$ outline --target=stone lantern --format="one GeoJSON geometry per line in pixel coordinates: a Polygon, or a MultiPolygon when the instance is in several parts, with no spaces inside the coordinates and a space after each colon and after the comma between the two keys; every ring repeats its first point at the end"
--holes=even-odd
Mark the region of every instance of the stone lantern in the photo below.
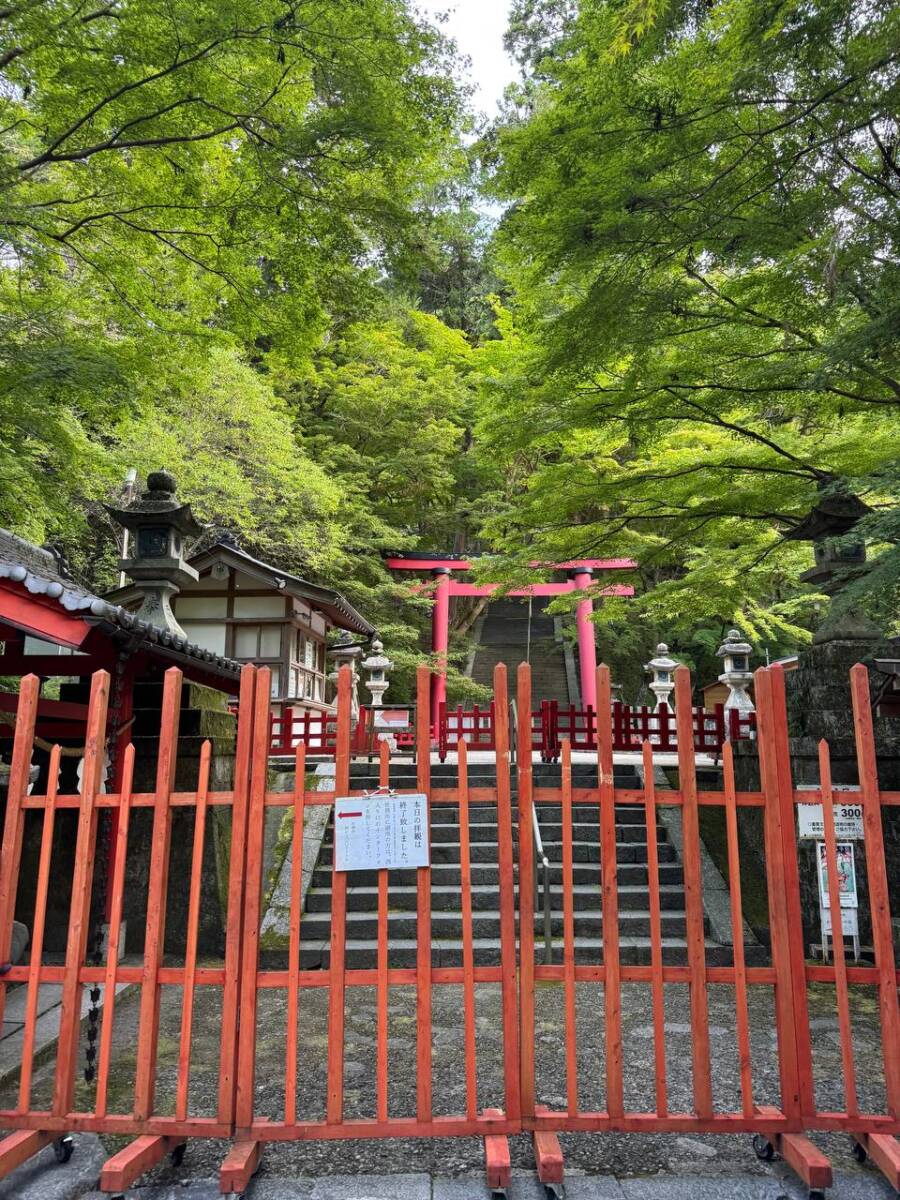
{"type": "Polygon", "coordinates": [[[359,679],[357,665],[363,654],[363,647],[353,641],[348,631],[343,631],[338,641],[331,646],[328,651],[328,656],[333,665],[333,669],[326,678],[337,687],[340,667],[345,664],[349,665],[351,669],[351,716],[354,721],[359,717],[359,708],[358,685],[359,679]]]}
{"type": "Polygon", "coordinates": [[[376,635],[371,644],[371,653],[361,664],[362,668],[368,672],[368,679],[364,682],[371,695],[371,707],[378,707],[382,704],[383,696],[389,685],[388,674],[393,668],[393,662],[383,654],[383,644],[376,635]]]}
{"type": "Polygon", "coordinates": [[[657,710],[664,704],[671,708],[670,699],[675,687],[674,671],[680,664],[669,656],[667,644],[660,642],[656,648],[656,656],[647,663],[644,668],[651,676],[649,687],[656,697],[657,701],[657,710]]]}
{"type": "Polygon", "coordinates": [[[198,573],[187,563],[184,552],[185,539],[196,539],[206,529],[194,518],[189,504],[182,504],[176,497],[176,480],[165,470],[148,474],[147,489],[125,507],[104,506],[111,517],[131,534],[128,556],[119,561],[119,566],[136,584],[141,594],[142,604],[136,615],[141,620],[181,637],[186,636],[176,620],[171,608],[171,599],[186,584],[198,579],[198,573]]]}
{"type": "Polygon", "coordinates": [[[752,648],[750,644],[742,639],[742,634],[736,629],[731,629],[716,653],[723,661],[723,673],[717,678],[729,687],[729,695],[724,704],[724,710],[736,709],[744,715],[755,711],[753,703],[746,690],[753,677],[750,667],[749,658],[752,648]]]}

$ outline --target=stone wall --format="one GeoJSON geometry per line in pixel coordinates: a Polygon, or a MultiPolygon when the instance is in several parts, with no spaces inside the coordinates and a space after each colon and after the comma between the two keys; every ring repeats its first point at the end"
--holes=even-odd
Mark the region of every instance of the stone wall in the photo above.
{"type": "MultiPolygon", "coordinates": [[[[226,791],[233,787],[236,717],[227,711],[225,694],[187,682],[183,687],[175,784],[175,791],[194,791],[197,786],[202,744],[208,738],[212,747],[209,790],[226,791]]],[[[200,954],[223,955],[231,829],[231,806],[208,807],[202,878],[198,946],[200,954]]],[[[185,946],[195,809],[173,807],[166,921],[165,953],[181,955],[185,946]]],[[[135,809],[132,813],[126,874],[127,882],[124,916],[128,923],[126,951],[132,953],[143,951],[153,814],[150,809],[135,809]]],[[[155,791],[159,743],[159,724],[163,685],[161,681],[140,681],[135,687],[133,742],[135,749],[134,791],[155,791]]]]}
{"type": "MultiPolygon", "coordinates": [[[[849,678],[850,669],[859,661],[868,666],[875,657],[896,657],[896,647],[871,636],[854,637],[848,628],[836,630],[837,636],[827,634],[800,655],[798,669],[785,675],[789,741],[794,787],[819,784],[818,742],[824,737],[830,745],[833,783],[858,786],[858,779],[849,678]]],[[[798,841],[798,853],[805,947],[820,941],[819,900],[814,841],[798,841]]],[[[880,787],[884,790],[900,790],[900,724],[896,720],[874,720],[880,787]]],[[[882,818],[887,869],[893,914],[900,914],[900,808],[883,807],[882,818]]],[[[763,870],[765,863],[762,809],[741,808],[738,817],[742,853],[752,854],[763,870]]],[[[751,743],[739,743],[735,748],[735,767],[738,790],[755,790],[760,787],[756,749],[751,743]]],[[[856,852],[860,935],[863,945],[872,943],[864,844],[858,842],[856,852]]]]}

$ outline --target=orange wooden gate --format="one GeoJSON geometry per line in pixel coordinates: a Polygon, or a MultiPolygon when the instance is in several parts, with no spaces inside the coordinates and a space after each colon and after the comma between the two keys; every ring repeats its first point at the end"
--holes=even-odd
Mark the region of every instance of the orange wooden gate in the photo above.
{"type": "Polygon", "coordinates": [[[234,789],[220,793],[209,790],[210,745],[204,743],[194,790],[175,790],[182,676],[175,667],[165,674],[155,791],[133,792],[134,747],[127,746],[121,792],[106,794],[101,785],[110,683],[108,672],[97,672],[92,678],[81,794],[58,794],[59,748],[52,750],[45,794],[26,793],[40,684],[36,675],[22,679],[0,862],[0,962],[8,963],[20,873],[25,820],[29,811],[43,814],[29,963],[6,970],[0,989],[0,1016],[6,1001],[9,983],[25,983],[27,992],[17,1104],[0,1112],[0,1126],[18,1131],[0,1143],[0,1177],[52,1141],[66,1155],[61,1136],[75,1129],[140,1136],[105,1165],[101,1182],[107,1190],[120,1191],[168,1152],[179,1158],[187,1137],[230,1137],[234,1127],[235,1050],[245,864],[244,859],[255,668],[245,667],[241,680],[241,719],[238,727],[234,789]],[[221,806],[231,814],[230,853],[222,871],[227,883],[227,929],[221,961],[199,965],[197,952],[202,862],[211,809],[221,806]],[[143,813],[152,813],[143,962],[135,966],[119,962],[130,833],[143,813]],[[78,814],[64,965],[48,965],[43,951],[48,895],[60,882],[53,863],[60,850],[53,831],[68,810],[78,814]],[[88,964],[88,924],[97,907],[95,880],[99,816],[103,810],[118,812],[106,965],[88,964]],[[216,1076],[214,1105],[200,1108],[190,1090],[196,997],[215,992],[217,1000],[218,1044],[212,1068],[216,1076]],[[47,1095],[32,1093],[33,1060],[41,985],[61,985],[61,1010],[52,1089],[47,1095]],[[77,1088],[84,989],[100,987],[104,993],[95,1088],[77,1088]],[[193,813],[192,867],[188,880],[169,880],[173,815],[183,810],[193,813]],[[174,1003],[178,1030],[177,1068],[163,1098],[157,1097],[161,1011],[174,1003]],[[116,987],[136,983],[140,990],[138,1026],[115,1044],[116,987]],[[187,907],[186,935],[177,966],[164,959],[167,915],[171,915],[173,897],[183,897],[187,907]]]}
{"type": "MultiPolygon", "coordinates": [[[[350,675],[341,671],[338,695],[338,731],[334,791],[306,791],[305,747],[297,747],[295,792],[288,794],[266,790],[267,760],[259,745],[252,766],[241,992],[241,1028],[237,1070],[236,1143],[223,1172],[222,1191],[242,1192],[257,1165],[261,1142],[273,1140],[475,1135],[487,1137],[490,1170],[499,1187],[509,1160],[499,1136],[520,1130],[515,909],[508,711],[505,682],[496,702],[497,787],[474,792],[468,787],[466,746],[460,748],[456,787],[431,787],[431,733],[428,668],[422,667],[417,680],[415,790],[428,796],[430,815],[447,804],[459,810],[459,856],[463,946],[461,965],[440,965],[441,954],[432,941],[432,867],[416,868],[415,966],[405,966],[390,962],[388,870],[377,871],[377,959],[375,967],[348,966],[347,909],[349,875],[335,869],[332,852],[330,940],[326,970],[302,969],[303,930],[301,895],[302,835],[306,808],[333,803],[335,796],[361,795],[350,787],[350,675]],[[263,834],[266,810],[275,807],[288,809],[292,848],[287,971],[265,967],[260,956],[263,834]],[[501,937],[494,953],[475,964],[468,808],[472,799],[497,805],[497,903],[501,937]],[[436,990],[455,986],[463,991],[460,1018],[465,1079],[464,1104],[456,1111],[434,1087],[432,1009],[436,990]],[[369,1110],[359,1103],[349,1115],[345,1101],[345,1022],[359,994],[374,989],[374,1089],[369,1110]],[[389,1005],[392,996],[413,990],[416,1038],[414,1108],[392,1114],[390,1102],[389,1005]],[[254,1100],[259,1095],[258,1038],[268,1019],[260,1014],[260,1002],[275,989],[285,996],[283,1084],[266,1102],[277,1111],[261,1116],[254,1100]],[[480,1098],[476,1056],[476,985],[499,985],[503,1062],[492,1066],[492,1095],[480,1098]],[[319,1098],[309,1096],[316,1084],[308,1060],[304,1074],[304,1115],[298,1106],[298,1062],[312,1018],[308,1011],[325,994],[325,1073],[319,1098]]],[[[256,725],[265,725],[268,703],[268,669],[259,671],[256,725]]],[[[388,745],[381,743],[379,783],[391,786],[388,745]]]]}
{"type": "MultiPolygon", "coordinates": [[[[166,673],[155,791],[132,791],[133,749],[129,746],[120,793],[100,790],[109,676],[93,677],[82,795],[58,795],[59,750],[53,750],[45,792],[27,794],[39,684],[33,676],[22,681],[0,865],[0,968],[7,962],[20,879],[24,823],[31,811],[42,824],[29,962],[0,974],[0,1007],[12,982],[26,985],[21,1070],[15,1105],[0,1110],[0,1126],[16,1131],[0,1143],[0,1177],[48,1143],[75,1129],[134,1135],[137,1139],[106,1163],[100,1185],[116,1192],[192,1136],[233,1139],[221,1178],[223,1192],[244,1190],[266,1141],[478,1135],[485,1137],[490,1184],[501,1189],[509,1179],[508,1133],[531,1131],[540,1178],[553,1190],[562,1186],[561,1131],[752,1132],[761,1156],[776,1148],[816,1192],[830,1182],[830,1165],[804,1133],[844,1129],[897,1186],[900,1169],[900,1021],[881,810],[900,804],[900,793],[879,792],[866,671],[855,667],[851,681],[873,946],[873,965],[848,965],[839,938],[831,964],[807,963],[803,935],[795,807],[798,802],[822,801],[832,919],[841,924],[829,749],[821,745],[819,789],[798,792],[791,777],[783,677],[780,668],[757,671],[759,788],[737,791],[731,746],[724,747],[722,791],[698,788],[687,669],[677,672],[678,774],[676,790],[657,790],[653,747],[642,745],[644,784],[631,790],[614,784],[612,717],[600,721],[593,780],[576,779],[571,748],[564,742],[560,785],[534,783],[529,722],[517,730],[518,809],[514,811],[506,669],[495,672],[496,782],[471,786],[466,744],[459,742],[453,786],[432,786],[428,670],[419,670],[415,778],[397,786],[426,794],[435,832],[442,812],[458,818],[458,882],[462,924],[460,962],[448,962],[434,930],[434,866],[417,868],[413,882],[415,929],[410,961],[395,959],[389,936],[393,879],[377,871],[376,962],[360,966],[347,928],[357,883],[332,865],[329,933],[324,970],[306,962],[302,889],[304,819],[316,807],[353,794],[349,672],[340,673],[334,792],[308,789],[304,745],[297,746],[294,792],[274,792],[268,778],[269,680],[267,668],[242,672],[234,788],[222,793],[209,788],[209,746],[204,747],[196,786],[181,791],[176,779],[181,672],[166,673]],[[723,814],[733,945],[725,952],[706,943],[700,828],[704,809],[723,814]],[[739,825],[742,809],[761,816],[771,949],[744,946],[739,825]],[[145,948],[140,964],[118,962],[130,848],[141,814],[151,814],[145,948]],[[56,886],[54,829],[67,809],[78,816],[65,962],[45,962],[44,936],[49,890],[56,886]],[[119,812],[106,965],[86,963],[99,813],[119,812]],[[264,848],[276,816],[292,853],[284,961],[268,946],[264,915],[264,848]],[[554,876],[558,929],[549,963],[535,956],[535,817],[559,830],[554,876]],[[216,961],[198,960],[202,868],[214,824],[227,917],[224,951],[216,961]],[[496,819],[496,858],[478,895],[496,908],[499,936],[485,945],[473,934],[473,806],[496,819]],[[639,812],[647,825],[644,933],[637,941],[623,934],[636,891],[626,879],[616,815],[639,812]],[[673,888],[662,886],[657,820],[660,808],[678,812],[685,939],[677,946],[664,934],[673,888]],[[62,1013],[51,1087],[35,1092],[32,1063],[41,985],[62,986],[62,1013]],[[843,1097],[823,1088],[810,1026],[810,1004],[833,1003],[839,1039],[843,1097]],[[84,988],[104,988],[96,1089],[75,1086],[84,988]],[[864,990],[876,996],[882,1079],[857,1078],[854,1037],[854,999],[864,990]],[[372,1093],[345,1088],[347,1024],[371,1012],[372,1093]],[[411,1103],[398,1106],[391,1008],[415,1031],[411,1103]],[[461,1092],[446,1069],[435,1071],[434,1003],[442,1005],[460,1042],[461,1092]],[[184,810],[193,816],[191,870],[182,881],[169,876],[173,815],[184,810]],[[114,989],[125,982],[140,986],[136,1026],[120,1025],[114,989]],[[542,1003],[563,1033],[559,1046],[539,1054],[535,1028],[542,1003]],[[477,1013],[496,1011],[496,1054],[479,1049],[477,1013]],[[186,911],[184,943],[163,954],[173,903],[186,911]],[[754,1014],[763,1002],[771,1007],[775,1045],[760,1041],[754,1014]],[[650,1074],[628,1062],[636,1037],[653,1044],[650,1074]],[[584,953],[578,922],[599,923],[601,951],[584,953]],[[574,839],[576,816],[596,823],[595,845],[574,839]],[[685,1022],[667,1021],[670,1005],[684,1002],[685,1022]],[[722,1028],[734,1030],[734,1045],[722,1049],[722,1028]],[[561,1067],[566,1103],[554,1102],[561,1067]],[[192,1087],[203,1070],[214,1088],[192,1087]],[[650,1024],[635,1030],[635,1014],[644,1011],[650,1024]]],[[[518,671],[517,712],[531,714],[530,669],[518,671]]],[[[610,673],[599,668],[599,712],[611,714],[610,673]]],[[[385,787],[400,768],[382,745],[379,780],[385,787]]]]}
{"type": "MultiPolygon", "coordinates": [[[[520,980],[522,1125],[533,1130],[538,1171],[545,1183],[560,1184],[563,1174],[557,1131],[749,1132],[761,1158],[779,1152],[816,1195],[832,1182],[831,1163],[802,1133],[811,1130],[845,1130],[854,1137],[859,1156],[867,1154],[898,1188],[900,1168],[900,1025],[881,808],[900,803],[900,793],[879,793],[866,669],[857,665],[851,675],[853,716],[865,827],[865,863],[869,889],[874,953],[873,966],[847,966],[842,938],[836,939],[831,964],[807,964],[803,936],[795,810],[797,802],[823,802],[830,908],[835,929],[841,928],[829,746],[820,743],[821,786],[815,791],[794,791],[789,752],[783,671],[778,668],[756,671],[760,790],[736,791],[732,745],[724,744],[722,791],[699,791],[691,726],[691,683],[686,667],[676,671],[678,791],[656,791],[653,747],[642,744],[644,786],[638,791],[614,787],[610,676],[607,667],[598,669],[597,688],[600,722],[595,785],[573,789],[571,749],[563,743],[561,787],[534,788],[526,730],[519,758],[520,870],[520,980]],[[530,840],[525,837],[535,805],[561,824],[563,935],[559,962],[536,960],[533,923],[523,917],[535,909],[530,840]],[[622,919],[615,813],[634,805],[644,810],[647,829],[648,963],[625,962],[619,948],[622,919]],[[728,963],[706,961],[699,810],[708,806],[724,810],[733,944],[728,963]],[[737,810],[746,807],[762,810],[771,950],[764,965],[748,965],[744,942],[737,810]],[[601,960],[585,963],[577,958],[573,898],[573,807],[592,806],[597,813],[600,867],[595,908],[603,923],[601,960]],[[655,832],[658,806],[676,806],[681,816],[686,945],[683,961],[673,963],[660,927],[664,917],[655,832]],[[535,1062],[535,984],[562,983],[566,1103],[563,1108],[542,1106],[542,1075],[535,1062]],[[820,1100],[808,1009],[810,984],[834,987],[844,1084],[843,1105],[820,1100]],[[876,1105],[865,1108],[857,1093],[849,985],[875,990],[878,1000],[884,1087],[870,1088],[876,1105]],[[723,1074],[721,1053],[713,1070],[709,999],[724,994],[736,1037],[730,1054],[739,1078],[736,1102],[714,1095],[723,1074]],[[644,992],[654,1057],[649,1075],[628,1067],[623,1022],[623,991],[644,992]],[[603,1100],[592,1107],[582,1103],[578,1011],[583,1004],[604,1038],[592,1066],[603,1100]],[[772,1064],[757,1041],[752,1054],[750,1007],[755,992],[771,993],[777,1045],[772,1064]],[[674,1054],[665,994],[678,985],[688,990],[689,1037],[674,1054]],[[683,1074],[689,1059],[690,1093],[673,1102],[670,1092],[675,1067],[683,1074]],[[758,1079],[773,1064],[778,1076],[758,1079]],[[633,1103],[642,1089],[644,1105],[633,1103]]],[[[530,711],[530,671],[519,667],[517,710],[530,711]]]]}

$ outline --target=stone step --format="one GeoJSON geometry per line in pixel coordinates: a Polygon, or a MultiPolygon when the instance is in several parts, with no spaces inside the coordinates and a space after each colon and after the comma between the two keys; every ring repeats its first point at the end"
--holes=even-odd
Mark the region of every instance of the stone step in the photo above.
{"type": "MultiPolygon", "coordinates": [[[[620,888],[633,885],[647,890],[648,870],[646,864],[618,862],[617,877],[620,888]]],[[[432,887],[444,886],[459,889],[461,883],[459,863],[436,863],[431,867],[432,887]]],[[[576,886],[600,887],[599,863],[585,864],[574,862],[573,867],[573,879],[576,886]]],[[[496,889],[498,870],[496,862],[475,863],[471,864],[471,877],[473,885],[486,885],[496,889]]],[[[660,885],[683,886],[683,878],[681,865],[673,861],[659,864],[660,885]]],[[[389,871],[390,888],[397,886],[415,886],[418,874],[413,867],[389,871]]],[[[376,887],[379,873],[374,869],[352,872],[353,887],[376,887]]],[[[329,889],[332,876],[330,866],[318,865],[313,875],[312,888],[329,889]]],[[[551,884],[562,884],[562,867],[558,862],[551,865],[549,872],[551,884]]]]}
{"type": "MultiPolygon", "coordinates": [[[[639,805],[617,805],[614,811],[616,825],[634,825],[645,826],[646,820],[644,808],[639,805]]],[[[432,804],[431,813],[432,827],[439,824],[459,824],[459,806],[455,804],[432,804]]],[[[584,822],[599,826],[599,805],[580,804],[572,807],[573,825],[584,822]]],[[[496,805],[470,804],[469,813],[470,822],[485,823],[491,821],[496,828],[496,805]]],[[[538,822],[542,831],[547,823],[562,823],[558,805],[538,805],[538,822]]],[[[513,817],[518,821],[518,808],[512,805],[513,817]]]]}
{"type": "MultiPolygon", "coordinates": [[[[378,918],[375,912],[349,911],[346,918],[347,939],[378,939],[378,918]]],[[[390,943],[415,938],[418,922],[417,913],[413,911],[388,911],[388,938],[390,943]]],[[[650,936],[650,913],[642,910],[622,910],[618,916],[618,926],[622,936],[650,936]]],[[[433,937],[461,937],[462,919],[460,912],[433,909],[431,925],[433,937]]],[[[330,912],[309,912],[303,915],[301,939],[308,938],[313,942],[330,937],[331,917],[330,912]]],[[[498,910],[483,909],[473,911],[473,934],[477,937],[499,936],[500,914],[498,910]]],[[[575,914],[574,925],[576,937],[600,937],[602,932],[602,916],[600,912],[575,914]]],[[[679,910],[667,910],[661,914],[661,924],[664,936],[680,937],[685,935],[685,914],[679,910]]],[[[554,936],[563,936],[563,915],[560,911],[550,914],[554,936]]],[[[535,927],[542,926],[542,914],[534,913],[535,927]]]]}
{"type": "MultiPolygon", "coordinates": [[[[617,843],[617,863],[647,863],[647,841],[617,843]]],[[[431,848],[432,863],[451,863],[460,861],[460,842],[435,842],[431,848]]],[[[599,841],[585,841],[573,842],[573,862],[581,863],[600,862],[599,841]]],[[[470,847],[470,861],[480,863],[497,860],[497,843],[485,842],[471,842],[470,847]]],[[[659,842],[658,847],[659,862],[670,862],[675,860],[675,849],[669,842],[659,842]]],[[[562,862],[561,844],[545,843],[545,853],[551,862],[562,862]]],[[[318,864],[330,866],[332,861],[332,845],[330,841],[322,845],[318,864]]]]}
{"type": "MultiPolygon", "coordinates": [[[[647,827],[642,824],[617,824],[615,828],[617,843],[647,841],[647,827]]],[[[469,842],[497,842],[497,823],[469,822],[469,842]]],[[[459,840],[459,823],[432,823],[431,832],[431,844],[459,840]]],[[[575,841],[588,841],[593,835],[599,840],[599,823],[580,822],[573,825],[573,837],[575,841]]],[[[544,844],[562,843],[562,823],[547,824],[540,822],[541,837],[544,844]]],[[[668,841],[665,826],[657,825],[657,842],[668,841]]],[[[513,842],[518,842],[518,829],[513,827],[513,842]]]]}
{"type": "MultiPolygon", "coordinates": [[[[347,888],[347,911],[360,912],[378,912],[378,886],[353,884],[347,888]]],[[[430,890],[432,910],[460,912],[461,894],[459,886],[432,886],[430,890]]],[[[598,879],[593,885],[574,885],[573,900],[576,912],[600,911],[601,895],[598,879]]],[[[418,890],[413,885],[390,886],[388,902],[389,911],[411,911],[417,908],[418,890]]],[[[625,885],[618,888],[618,903],[621,910],[642,911],[647,908],[647,890],[645,886],[625,885]]],[[[498,886],[477,884],[472,886],[470,893],[473,910],[497,909],[498,904],[498,886]]],[[[331,890],[329,886],[317,884],[307,893],[306,904],[307,913],[326,913],[331,911],[331,890]]],[[[666,910],[683,910],[684,896],[683,886],[671,885],[660,887],[660,907],[666,910]]],[[[563,897],[562,887],[550,885],[553,907],[562,911],[563,897]]]]}
{"type": "MultiPolygon", "coordinates": [[[[345,944],[345,965],[347,969],[373,969],[377,964],[377,943],[372,939],[349,939],[345,944]]],[[[431,961],[433,966],[460,967],[463,961],[462,940],[457,938],[431,938],[431,961]]],[[[651,960],[650,938],[625,936],[619,939],[619,958],[622,965],[648,965],[651,960]]],[[[414,968],[417,963],[417,947],[414,939],[400,939],[389,946],[388,960],[390,968],[414,968]]],[[[301,941],[300,962],[301,969],[327,968],[330,960],[329,942],[324,940],[315,946],[301,941]]],[[[500,941],[494,938],[473,938],[473,957],[476,966],[498,966],[500,962],[500,941]]],[[[603,962],[603,945],[600,937],[580,938],[575,947],[574,959],[578,964],[595,965],[603,962]]],[[[686,940],[676,937],[662,938],[662,959],[666,965],[687,965],[686,940]]],[[[709,966],[731,965],[731,948],[706,941],[706,961],[709,966]]],[[[563,941],[559,938],[553,940],[553,962],[563,962],[563,941]]],[[[535,941],[535,960],[541,961],[543,954],[543,941],[535,941]]],[[[264,969],[267,965],[265,952],[261,957],[264,969]]],[[[283,956],[275,960],[279,965],[283,956]]]]}

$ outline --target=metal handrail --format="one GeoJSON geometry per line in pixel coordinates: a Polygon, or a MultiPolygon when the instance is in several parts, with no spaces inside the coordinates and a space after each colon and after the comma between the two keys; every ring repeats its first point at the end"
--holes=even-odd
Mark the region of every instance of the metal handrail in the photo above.
{"type": "Polygon", "coordinates": [[[534,858],[535,888],[535,897],[537,901],[538,873],[539,866],[541,871],[541,906],[543,913],[544,950],[544,961],[546,965],[552,964],[552,929],[550,883],[550,863],[544,851],[537,813],[536,805],[532,805],[532,827],[535,853],[534,858]]]}
{"type": "MultiPolygon", "coordinates": [[[[552,930],[550,880],[550,863],[544,851],[536,807],[532,803],[532,830],[534,846],[534,886],[536,907],[535,911],[543,911],[544,949],[544,963],[548,965],[552,964],[552,930]],[[540,886],[540,907],[538,907],[538,873],[539,869],[541,873],[540,886]]],[[[510,722],[511,730],[510,745],[513,755],[517,746],[518,716],[516,700],[512,697],[509,702],[510,722]]]]}

